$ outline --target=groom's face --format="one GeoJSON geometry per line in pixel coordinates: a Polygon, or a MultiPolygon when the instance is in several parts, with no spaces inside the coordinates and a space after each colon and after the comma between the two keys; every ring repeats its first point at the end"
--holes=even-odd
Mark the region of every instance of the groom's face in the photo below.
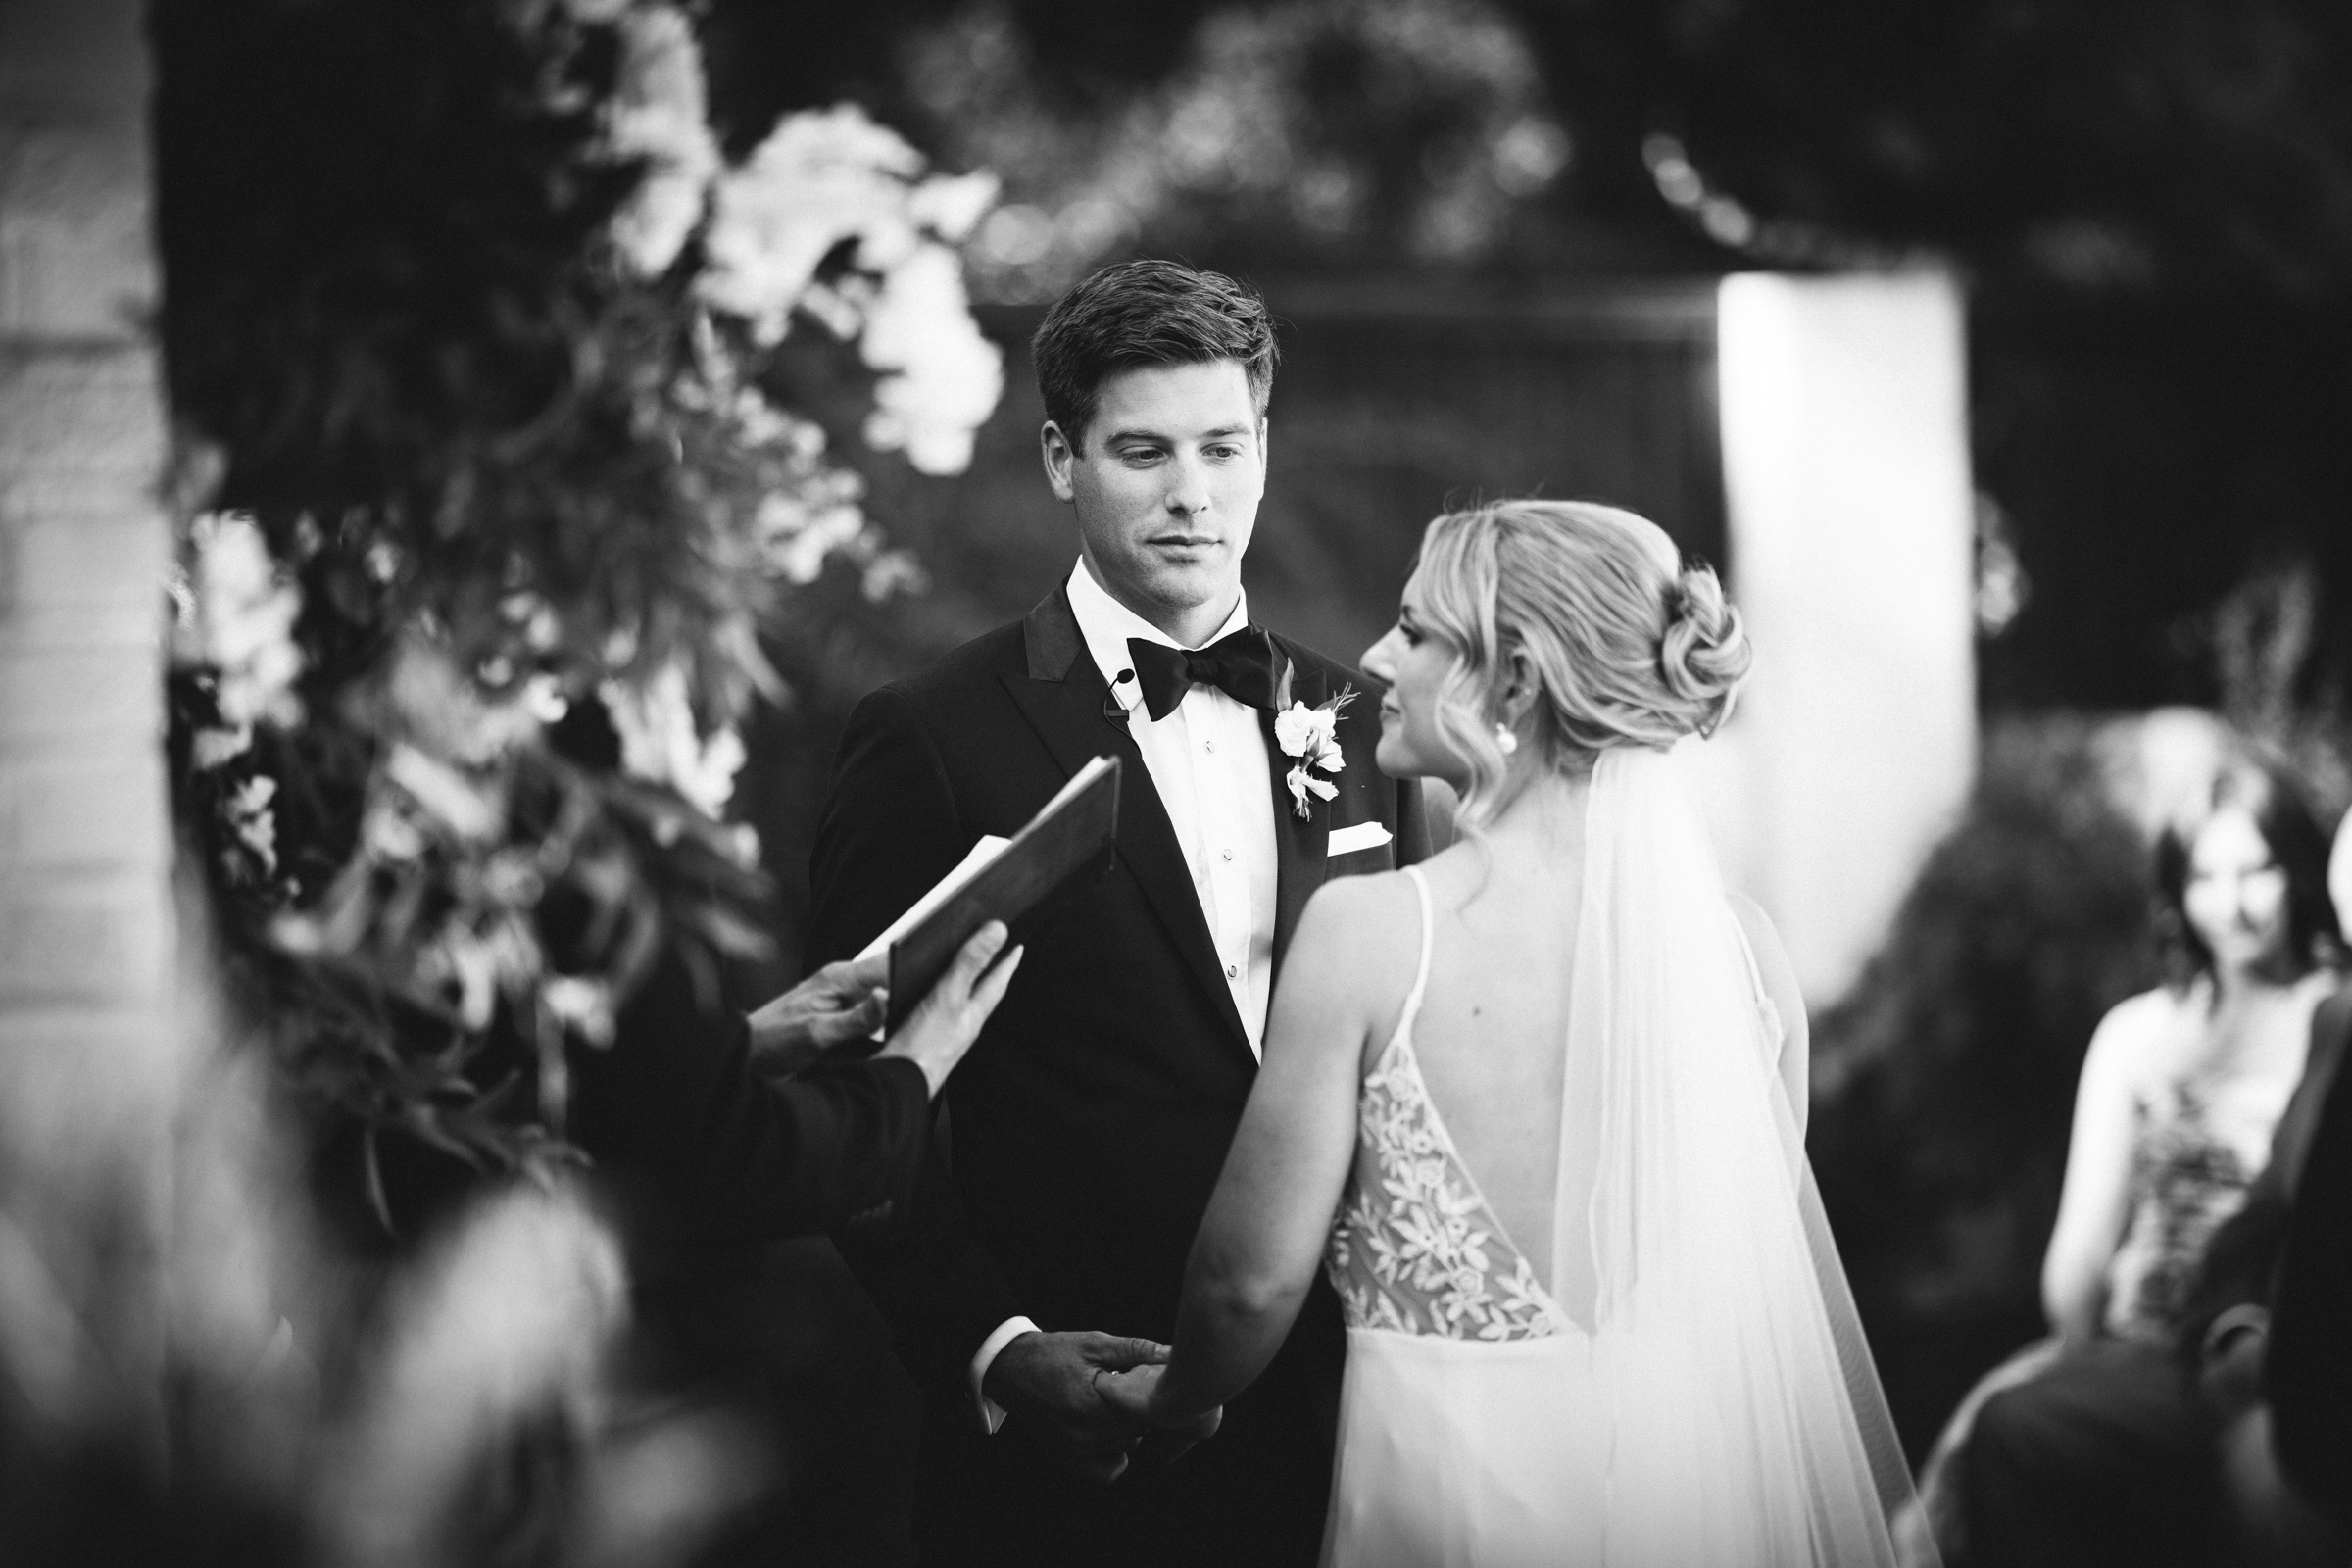
{"type": "Polygon", "coordinates": [[[1222,624],[1239,592],[1241,564],[1251,536],[1265,474],[1265,430],[1241,365],[1232,361],[1145,366],[1117,372],[1101,383],[1095,415],[1075,443],[1051,421],[1043,433],[1045,466],[1054,493],[1074,509],[1085,560],[1104,590],[1182,643],[1197,644],[1222,624]]]}

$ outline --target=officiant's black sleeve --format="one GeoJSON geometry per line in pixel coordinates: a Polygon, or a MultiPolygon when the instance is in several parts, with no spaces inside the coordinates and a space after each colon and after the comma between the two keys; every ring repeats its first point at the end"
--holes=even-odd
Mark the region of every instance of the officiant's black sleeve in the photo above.
{"type": "MultiPolygon", "coordinates": [[[[904,696],[885,687],[859,702],[844,731],[831,791],[811,858],[812,901],[808,956],[809,967],[853,956],[959,861],[979,835],[962,823],[945,766],[904,696]]],[[[858,1223],[835,1232],[838,1249],[891,1326],[900,1356],[918,1383],[954,1388],[988,1334],[1024,1308],[1002,1273],[961,1223],[941,1139],[935,1136],[909,1213],[885,1223],[858,1223]]]]}
{"type": "Polygon", "coordinates": [[[620,1011],[611,1047],[573,1051],[573,1134],[600,1167],[660,1203],[668,1223],[707,1243],[734,1244],[819,1233],[862,1215],[892,1212],[909,1203],[920,1171],[929,1125],[929,1092],[921,1069],[904,1058],[824,1063],[786,1083],[763,1080],[750,1067],[748,1024],[673,951],[620,1011]]]}

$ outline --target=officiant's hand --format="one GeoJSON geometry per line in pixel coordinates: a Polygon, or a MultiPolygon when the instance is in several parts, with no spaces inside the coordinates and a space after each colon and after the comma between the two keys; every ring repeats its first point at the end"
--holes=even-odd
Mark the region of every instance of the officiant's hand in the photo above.
{"type": "Polygon", "coordinates": [[[923,1071],[934,1098],[1004,996],[1025,951],[1016,947],[997,961],[1010,934],[1002,921],[989,921],[970,938],[931,991],[891,1037],[879,1054],[912,1059],[923,1071]]]}
{"type": "Polygon", "coordinates": [[[752,1065],[757,1072],[771,1079],[787,1078],[807,1069],[826,1053],[842,1045],[869,1038],[884,1022],[887,1005],[887,955],[878,955],[868,959],[833,962],[749,1015],[752,1065]]]}
{"type": "Polygon", "coordinates": [[[1008,1341],[988,1367],[982,1391],[1008,1412],[1002,1438],[1035,1445],[1050,1464],[1102,1484],[1117,1479],[1145,1435],[1132,1416],[1106,1398],[1102,1387],[1115,1374],[1165,1361],[1167,1348],[1152,1341],[1092,1332],[1049,1333],[1032,1331],[1008,1341]]]}

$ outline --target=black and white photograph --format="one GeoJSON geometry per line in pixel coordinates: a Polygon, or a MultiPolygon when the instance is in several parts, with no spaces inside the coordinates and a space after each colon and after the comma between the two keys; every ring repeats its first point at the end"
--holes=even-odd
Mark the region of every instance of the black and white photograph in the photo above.
{"type": "Polygon", "coordinates": [[[2352,10],[2327,0],[0,0],[0,1565],[76,1568],[2352,1568],[2352,10]]]}

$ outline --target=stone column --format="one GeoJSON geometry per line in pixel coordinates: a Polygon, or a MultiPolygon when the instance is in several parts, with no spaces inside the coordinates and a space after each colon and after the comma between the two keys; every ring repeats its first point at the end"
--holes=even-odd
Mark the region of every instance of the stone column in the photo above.
{"type": "Polygon", "coordinates": [[[165,438],[151,323],[157,293],[150,228],[146,50],[138,0],[0,0],[0,1312],[16,1315],[13,1371],[31,1392],[37,1415],[82,1424],[147,1420],[162,1317],[154,1264],[170,1090],[172,929],[158,656],[170,532],[157,495],[165,438]]]}

